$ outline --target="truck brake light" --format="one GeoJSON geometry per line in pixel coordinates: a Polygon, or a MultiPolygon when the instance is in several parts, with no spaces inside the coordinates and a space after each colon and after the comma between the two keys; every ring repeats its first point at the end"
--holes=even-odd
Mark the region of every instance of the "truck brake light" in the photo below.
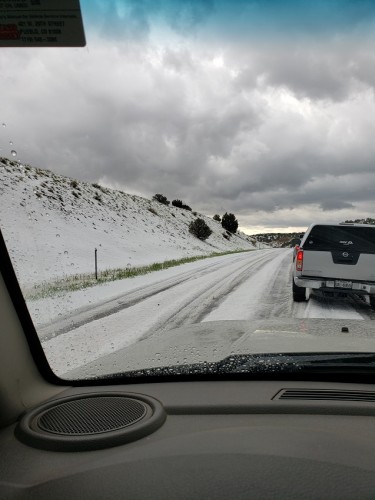
{"type": "Polygon", "coordinates": [[[303,250],[298,250],[296,257],[296,270],[298,271],[302,271],[303,267],[303,250]]]}

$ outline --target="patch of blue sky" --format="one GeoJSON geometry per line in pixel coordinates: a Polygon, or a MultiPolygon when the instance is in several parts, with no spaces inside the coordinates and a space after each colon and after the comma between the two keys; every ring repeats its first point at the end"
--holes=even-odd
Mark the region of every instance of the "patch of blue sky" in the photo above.
{"type": "Polygon", "coordinates": [[[261,38],[319,36],[338,34],[346,35],[374,31],[375,25],[375,0],[370,0],[81,0],[83,14],[86,30],[99,31],[105,37],[141,38],[147,36],[154,27],[158,32],[164,26],[181,36],[186,37],[199,35],[207,38],[226,37],[236,39],[259,37],[261,38]]]}

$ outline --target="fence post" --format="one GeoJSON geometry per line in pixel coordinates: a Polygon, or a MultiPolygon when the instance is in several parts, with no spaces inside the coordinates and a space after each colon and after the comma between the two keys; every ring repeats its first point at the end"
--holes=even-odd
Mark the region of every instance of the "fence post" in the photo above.
{"type": "Polygon", "coordinates": [[[95,248],[95,277],[96,281],[98,279],[97,270],[97,248],[95,248]]]}

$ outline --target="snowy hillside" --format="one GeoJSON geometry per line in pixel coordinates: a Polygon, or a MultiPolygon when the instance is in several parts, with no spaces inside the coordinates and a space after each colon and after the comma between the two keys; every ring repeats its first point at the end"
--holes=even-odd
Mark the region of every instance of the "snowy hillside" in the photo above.
{"type": "Polygon", "coordinates": [[[212,253],[254,248],[251,238],[241,234],[228,236],[220,223],[206,216],[172,206],[166,206],[156,201],[105,188],[96,184],[85,183],[44,170],[1,158],[0,163],[0,225],[16,266],[16,271],[24,289],[36,284],[72,274],[94,272],[94,252],[96,247],[99,272],[106,269],[126,268],[198,255],[208,255],[212,253]],[[204,219],[213,232],[205,242],[189,233],[189,224],[198,216],[204,219]]]}

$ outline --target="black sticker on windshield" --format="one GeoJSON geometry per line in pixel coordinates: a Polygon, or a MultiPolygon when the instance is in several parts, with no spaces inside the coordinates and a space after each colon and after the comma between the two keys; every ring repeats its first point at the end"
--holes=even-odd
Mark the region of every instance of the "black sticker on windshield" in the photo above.
{"type": "Polygon", "coordinates": [[[81,47],[86,45],[80,5],[79,0],[36,0],[0,0],[0,47],[81,47]]]}

